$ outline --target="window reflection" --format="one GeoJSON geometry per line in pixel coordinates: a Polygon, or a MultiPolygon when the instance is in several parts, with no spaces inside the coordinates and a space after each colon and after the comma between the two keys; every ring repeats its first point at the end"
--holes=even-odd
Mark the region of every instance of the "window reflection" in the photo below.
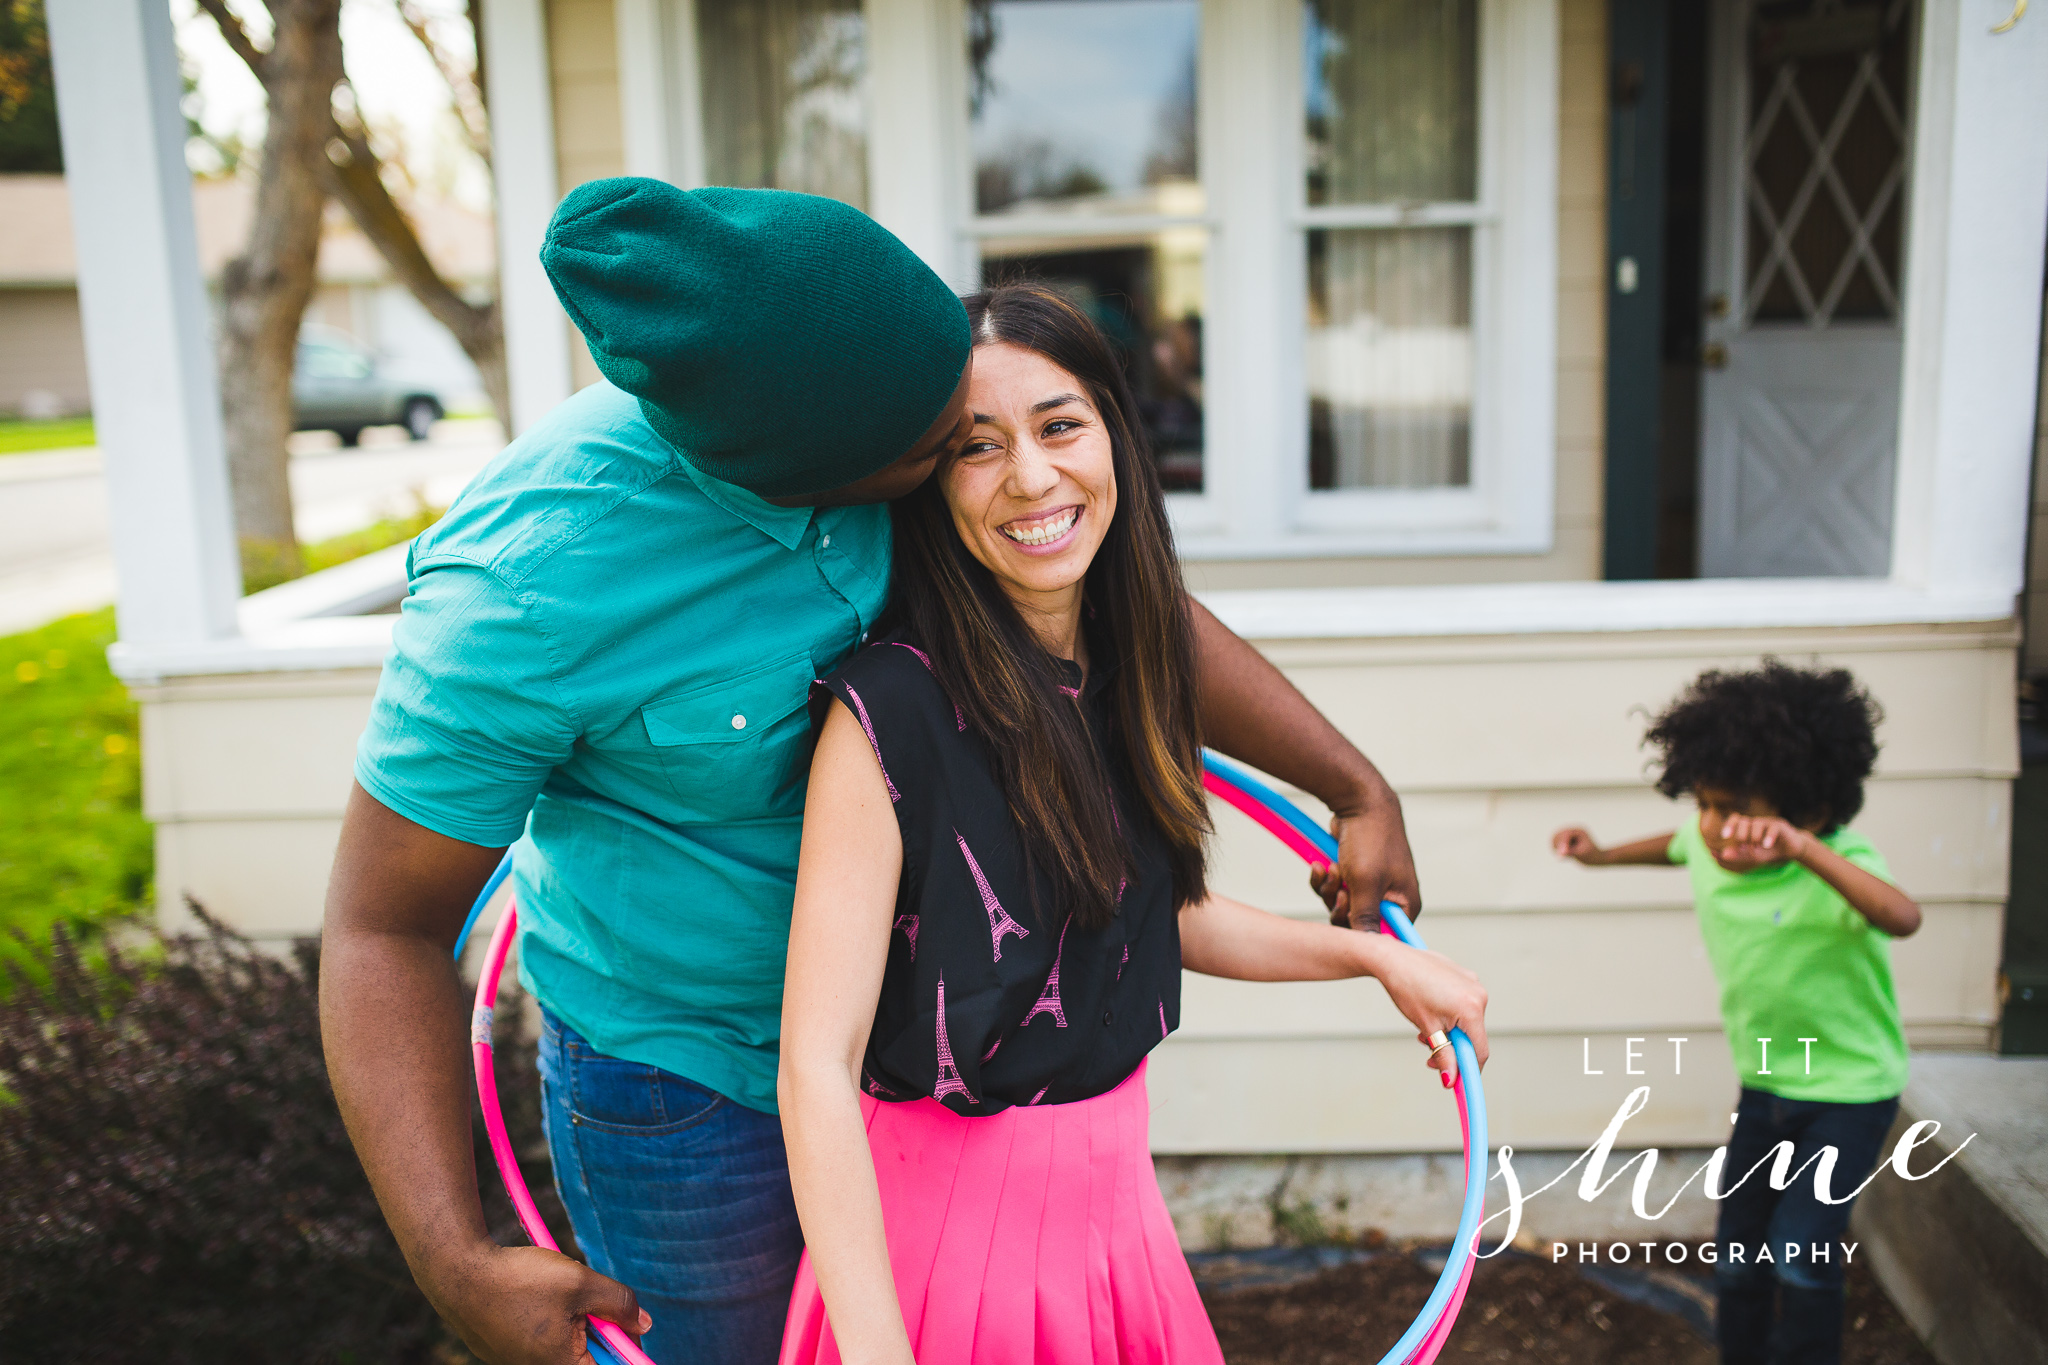
{"type": "Polygon", "coordinates": [[[1469,201],[1476,197],[1478,84],[1478,0],[1308,0],[1305,9],[1306,134],[1308,142],[1307,195],[1310,205],[1469,201]]]}
{"type": "Polygon", "coordinates": [[[1052,237],[993,239],[983,243],[983,277],[988,284],[1027,281],[1045,284],[1067,295],[1102,328],[1123,359],[1163,482],[1169,491],[1199,491],[1202,486],[1203,398],[1202,349],[1204,230],[1190,227],[1147,236],[1120,236],[1090,241],[1052,237]]]}
{"type": "Polygon", "coordinates": [[[1197,164],[1196,86],[1200,0],[975,0],[970,9],[969,54],[971,144],[975,160],[976,204],[980,214],[1059,213],[1180,213],[1201,211],[1197,164]]]}
{"type": "Polygon", "coordinates": [[[703,102],[706,178],[711,184],[793,190],[839,199],[865,210],[867,202],[865,23],[860,0],[696,0],[703,102]]]}

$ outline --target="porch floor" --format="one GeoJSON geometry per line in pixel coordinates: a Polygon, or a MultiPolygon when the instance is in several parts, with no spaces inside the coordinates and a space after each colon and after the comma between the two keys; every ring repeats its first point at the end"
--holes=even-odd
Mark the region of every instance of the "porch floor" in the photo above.
{"type": "Polygon", "coordinates": [[[1893,1140],[1913,1121],[1936,1120],[1942,1129],[1910,1162],[1919,1171],[1953,1152],[1956,1158],[1929,1180],[1909,1182],[1887,1175],[1872,1183],[1857,1209],[1856,1230],[1870,1246],[1871,1263],[1884,1286],[1942,1365],[2048,1365],[2048,1059],[1922,1053],[1916,1055],[1893,1140]]]}

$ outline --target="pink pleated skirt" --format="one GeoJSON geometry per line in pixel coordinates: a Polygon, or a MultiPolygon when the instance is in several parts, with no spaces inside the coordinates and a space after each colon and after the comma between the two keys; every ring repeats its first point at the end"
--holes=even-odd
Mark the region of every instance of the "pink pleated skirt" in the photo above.
{"type": "MultiPolygon", "coordinates": [[[[890,1104],[862,1095],[898,1297],[914,1355],[924,1365],[1221,1365],[1222,1356],[1158,1187],[1148,1144],[1149,1107],[1142,1066],[1113,1091],[1086,1101],[1042,1107],[1017,1106],[988,1117],[960,1117],[932,1099],[890,1104]]],[[[781,1365],[838,1365],[840,1358],[807,1252],[799,1267],[780,1356],[781,1365]]]]}

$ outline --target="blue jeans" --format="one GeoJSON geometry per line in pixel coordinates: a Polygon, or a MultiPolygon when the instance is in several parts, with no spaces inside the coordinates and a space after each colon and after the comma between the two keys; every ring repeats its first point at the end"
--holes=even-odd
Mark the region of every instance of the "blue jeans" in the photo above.
{"type": "Polygon", "coordinates": [[[1845,1250],[1843,1243],[1853,1203],[1825,1204],[1816,1196],[1811,1161],[1827,1145],[1838,1151],[1828,1193],[1838,1199],[1870,1175],[1897,1111],[1897,1099],[1855,1104],[1791,1100],[1746,1087],[1741,1094],[1722,1179],[1724,1187],[1765,1163],[1721,1202],[1717,1230],[1718,1331],[1723,1365],[1835,1365],[1840,1359],[1843,1328],[1845,1250]],[[1790,1170],[1805,1170],[1782,1192],[1770,1186],[1771,1152],[1781,1141],[1794,1144],[1790,1170]],[[1825,1261],[1813,1258],[1816,1244],[1830,1248],[1825,1261]],[[1768,1245],[1771,1259],[1759,1264],[1759,1253],[1768,1245]]]}
{"type": "Polygon", "coordinates": [[[544,1120],[557,1185],[580,1248],[591,1266],[631,1287],[654,1323],[641,1345],[659,1365],[774,1365],[802,1247],[779,1121],[660,1068],[607,1057],[545,1010],[539,1058],[544,1120]]]}

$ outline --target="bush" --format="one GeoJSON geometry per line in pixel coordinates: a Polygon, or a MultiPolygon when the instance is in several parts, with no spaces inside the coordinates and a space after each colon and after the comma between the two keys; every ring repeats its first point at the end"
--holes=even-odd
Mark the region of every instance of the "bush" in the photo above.
{"type": "MultiPolygon", "coordinates": [[[[346,1136],[326,1076],[318,1037],[316,949],[307,943],[285,962],[210,923],[210,937],[161,940],[147,957],[112,947],[90,968],[60,929],[44,989],[17,989],[0,1014],[0,1202],[0,1337],[7,1360],[174,1364],[259,1360],[405,1365],[467,1359],[416,1288],[346,1136]]],[[[532,1048],[501,1035],[497,1060],[515,1146],[540,1158],[528,1181],[549,1200],[532,1048]]],[[[476,1123],[477,1161],[492,1199],[485,1205],[501,1241],[519,1237],[476,1123]]],[[[517,1010],[500,1010],[505,1036],[517,1010]]]]}

